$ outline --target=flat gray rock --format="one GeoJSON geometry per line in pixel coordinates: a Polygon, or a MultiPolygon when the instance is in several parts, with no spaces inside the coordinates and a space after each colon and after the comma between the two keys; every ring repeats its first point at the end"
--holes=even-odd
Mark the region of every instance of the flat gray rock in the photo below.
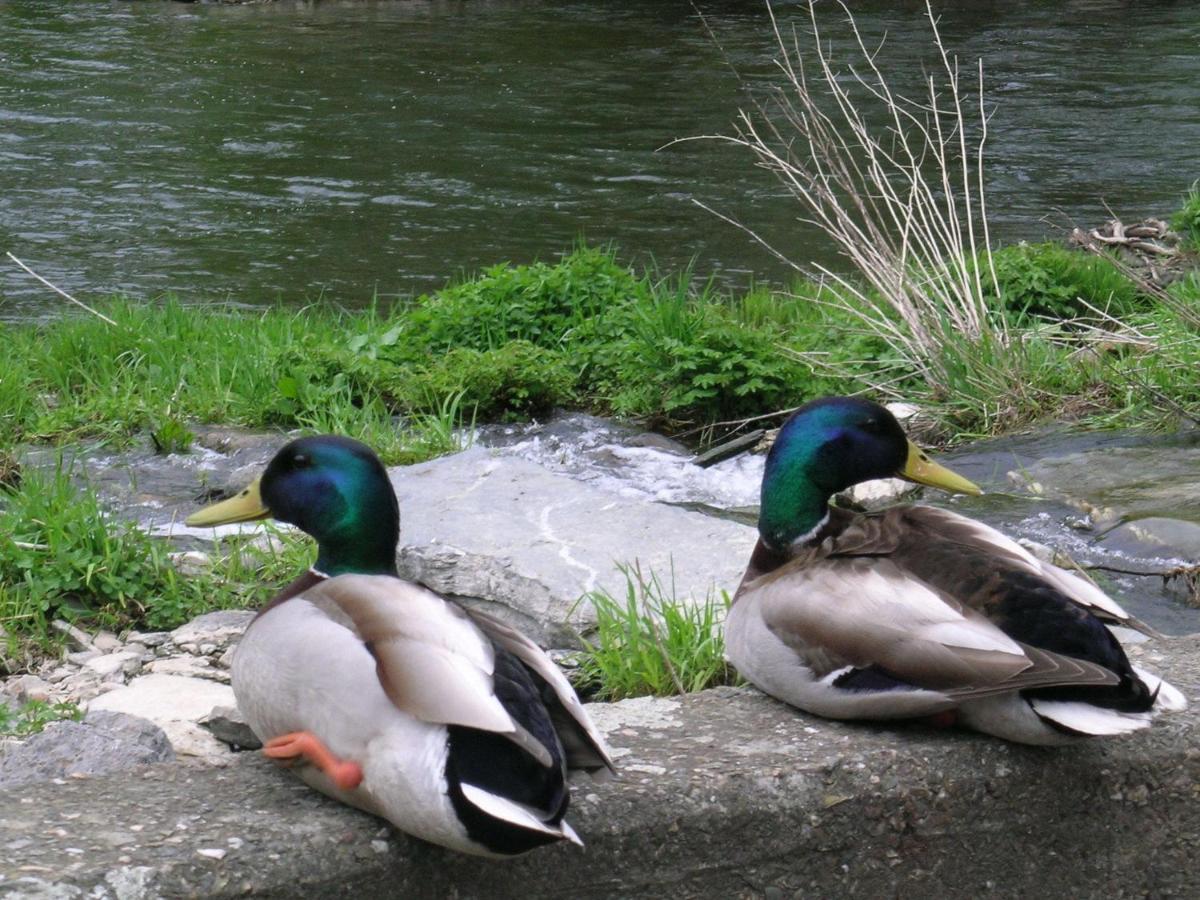
{"type": "Polygon", "coordinates": [[[625,595],[626,582],[617,565],[639,563],[643,574],[655,573],[666,586],[674,581],[676,597],[703,600],[710,592],[735,590],[757,537],[752,528],[655,502],[623,497],[548,470],[532,462],[476,448],[449,457],[389,471],[401,508],[401,538],[398,559],[402,575],[503,617],[545,646],[574,646],[577,630],[585,630],[596,621],[590,604],[577,602],[587,592],[602,588],[619,598],[625,595]]]}
{"type": "Polygon", "coordinates": [[[171,745],[162,729],[146,719],[113,711],[92,710],[80,721],[60,721],[49,724],[43,731],[20,742],[9,745],[0,756],[0,788],[77,775],[99,775],[175,759],[171,745]]]}
{"type": "MultiPolygon", "coordinates": [[[[82,898],[223,897],[454,897],[460,900],[728,898],[1038,898],[1197,897],[1200,893],[1199,753],[1195,751],[1198,708],[1162,718],[1149,732],[1057,749],[1016,746],[978,735],[911,725],[831,723],[798,712],[748,689],[722,689],[665,701],[638,700],[594,708],[621,775],[603,783],[585,775],[574,777],[568,819],[587,846],[549,846],[507,862],[462,856],[404,836],[380,820],[325,798],[258,754],[242,754],[225,770],[158,765],[135,778],[120,776],[35,785],[0,796],[0,893],[82,898]]],[[[1200,674],[1197,638],[1135,648],[1138,663],[1162,672],[1195,703],[1200,674]]]]}

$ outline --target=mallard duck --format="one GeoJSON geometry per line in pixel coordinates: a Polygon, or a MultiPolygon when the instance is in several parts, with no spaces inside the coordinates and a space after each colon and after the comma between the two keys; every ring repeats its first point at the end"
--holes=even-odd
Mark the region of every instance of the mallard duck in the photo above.
{"type": "Polygon", "coordinates": [[[232,665],[232,685],[240,708],[270,758],[294,762],[302,779],[324,793],[387,819],[403,831],[462,852],[504,857],[560,840],[581,843],[564,818],[569,800],[567,768],[613,768],[603,742],[565,677],[537,645],[499,620],[458,605],[424,587],[400,580],[395,565],[400,511],[385,469],[369,447],[344,437],[322,436],[294,440],[276,454],[261,477],[237,495],[194,514],[186,522],[197,527],[272,517],[295,525],[315,538],[319,550],[315,565],[268,603],[247,628],[232,665]]]}
{"type": "Polygon", "coordinates": [[[1178,689],[1132,665],[1107,625],[1143,627],[1093,584],[1074,574],[1037,560],[1020,545],[987,525],[945,510],[908,504],[865,515],[829,505],[830,497],[861,481],[896,476],[953,492],[980,494],[979,487],[934,462],[908,439],[896,419],[884,407],[858,398],[820,398],[800,408],[781,428],[766,461],[762,485],[758,540],[724,626],[729,660],[751,682],[766,693],[816,715],[838,719],[925,719],[942,724],[954,723],[1017,742],[1057,746],[1085,736],[1113,735],[1148,727],[1154,714],[1187,706],[1178,689]]]}

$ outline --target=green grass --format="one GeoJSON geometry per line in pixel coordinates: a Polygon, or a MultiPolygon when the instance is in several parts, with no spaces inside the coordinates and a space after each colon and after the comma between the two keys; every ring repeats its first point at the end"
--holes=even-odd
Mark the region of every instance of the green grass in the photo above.
{"type": "Polygon", "coordinates": [[[1193,252],[1200,252],[1200,180],[1194,182],[1184,198],[1180,208],[1173,214],[1170,221],[1171,227],[1181,235],[1184,247],[1193,252]]]}
{"type": "Polygon", "coordinates": [[[258,312],[222,307],[188,308],[173,299],[143,305],[119,298],[99,306],[117,325],[77,315],[49,323],[0,325],[0,337],[9,349],[0,366],[0,442],[66,441],[97,437],[116,445],[148,439],[163,453],[187,450],[193,422],[350,433],[375,447],[387,463],[406,461],[444,447],[397,425],[443,415],[448,397],[458,397],[462,421],[524,419],[564,406],[639,417],[655,423],[693,425],[750,416],[800,403],[807,397],[848,383],[784,351],[826,348],[825,312],[807,296],[773,295],[761,290],[739,299],[704,285],[694,288],[687,273],[675,278],[652,278],[620,264],[610,250],[579,247],[555,264],[498,265],[472,279],[410,302],[353,313],[319,304],[297,311],[274,307],[258,312]]]}
{"type": "Polygon", "coordinates": [[[170,545],[133,525],[115,520],[90,491],[76,487],[63,464],[50,473],[25,472],[18,486],[0,492],[0,625],[12,639],[50,648],[59,642],[49,623],[56,618],[115,629],[136,626],[152,629],[173,628],[211,609],[255,607],[309,564],[314,552],[308,539],[290,532],[265,545],[251,540],[227,541],[207,575],[187,578],[178,572],[170,557],[170,545]]]}
{"type": "Polygon", "coordinates": [[[40,732],[50,723],[63,720],[80,721],[83,717],[83,710],[74,703],[66,702],[51,703],[34,700],[14,709],[0,703],[0,736],[26,737],[40,732]]]}
{"type": "MultiPolygon", "coordinates": [[[[961,338],[953,328],[938,328],[938,339],[910,343],[925,355],[917,358],[858,318],[872,291],[799,282],[789,292],[756,288],[735,296],[683,273],[667,278],[622,266],[610,249],[578,247],[555,264],[499,265],[441,291],[387,308],[378,305],[354,313],[319,304],[298,311],[275,307],[261,311],[114,300],[102,308],[118,325],[76,315],[50,324],[0,325],[0,338],[11,348],[0,363],[0,444],[99,437],[115,444],[149,440],[162,452],[183,452],[190,445],[192,424],[209,422],[351,434],[374,446],[388,464],[413,462],[456,449],[467,423],[545,417],[557,406],[636,418],[667,431],[709,426],[786,410],[820,394],[866,391],[921,402],[942,413],[946,432],[985,433],[1072,411],[1085,396],[1088,408],[1108,402],[1107,368],[1096,369],[1081,352],[1098,322],[1113,327],[1088,307],[1134,322],[1149,319],[1166,332],[1179,330],[1106,260],[1045,243],[995,250],[998,291],[984,278],[988,304],[1013,333],[961,338]]],[[[1162,354],[1144,359],[1148,380],[1188,388],[1182,368],[1191,359],[1175,333],[1162,354]]]]}
{"type": "Polygon", "coordinates": [[[579,683],[584,692],[604,701],[641,696],[666,696],[699,691],[714,686],[736,683],[737,675],[724,659],[723,621],[729,600],[723,592],[719,600],[713,593],[699,603],[677,600],[673,583],[665,586],[655,574],[646,574],[636,565],[620,567],[626,579],[626,594],[620,600],[603,591],[589,593],[584,599],[594,605],[597,617],[597,629],[592,639],[583,639],[584,649],[579,657],[579,683]]]}

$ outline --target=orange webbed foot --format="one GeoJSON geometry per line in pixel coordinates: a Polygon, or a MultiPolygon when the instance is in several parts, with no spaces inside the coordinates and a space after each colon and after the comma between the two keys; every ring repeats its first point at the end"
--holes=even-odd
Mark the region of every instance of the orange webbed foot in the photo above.
{"type": "Polygon", "coordinates": [[[352,790],[361,783],[363,776],[361,766],[355,762],[341,759],[333,754],[317,736],[307,731],[285,733],[269,740],[264,744],[262,753],[266,756],[283,762],[304,760],[314,765],[327,775],[339,789],[352,790]]]}

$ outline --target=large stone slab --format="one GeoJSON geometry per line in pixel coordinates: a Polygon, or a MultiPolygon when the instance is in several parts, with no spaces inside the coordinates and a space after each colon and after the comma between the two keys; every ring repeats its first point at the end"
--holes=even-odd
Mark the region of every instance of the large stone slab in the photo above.
{"type": "Polygon", "coordinates": [[[546,848],[506,863],[460,856],[400,835],[376,819],[330,801],[252,753],[223,771],[156,766],[145,774],[45,783],[0,795],[0,895],[68,898],[265,897],[647,898],[912,897],[1191,897],[1200,895],[1200,803],[1195,802],[1200,766],[1196,741],[1200,638],[1133,648],[1143,664],[1163,671],[1193,702],[1188,712],[1165,718],[1148,733],[1054,750],[1015,746],[981,736],[916,727],[832,723],[809,717],[748,689],[722,689],[666,702],[631,701],[595,709],[620,767],[620,778],[600,784],[585,776],[574,785],[570,820],[587,845],[546,848]]]}
{"type": "Polygon", "coordinates": [[[422,464],[390,470],[401,508],[400,574],[503,616],[545,646],[574,646],[576,630],[594,624],[594,610],[578,599],[591,590],[604,589],[621,598],[627,585],[617,565],[639,563],[644,574],[653,572],[668,586],[673,579],[677,596],[701,600],[714,590],[734,591],[753,547],[757,532],[742,525],[652,501],[623,497],[548,470],[532,462],[478,448],[422,464]]]}

